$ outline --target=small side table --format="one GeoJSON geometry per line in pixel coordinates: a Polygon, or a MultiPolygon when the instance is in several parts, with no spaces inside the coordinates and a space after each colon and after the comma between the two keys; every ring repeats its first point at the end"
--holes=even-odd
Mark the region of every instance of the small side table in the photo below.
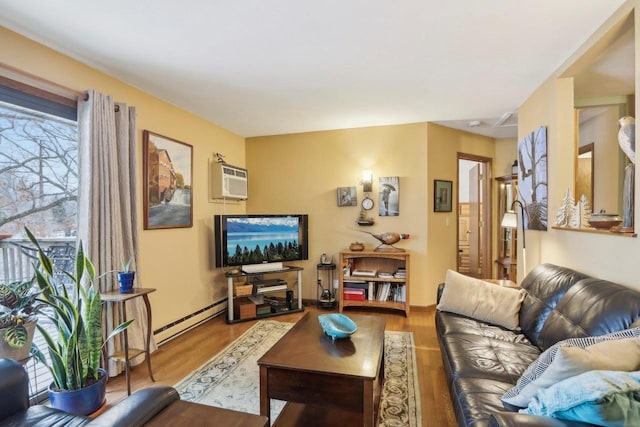
{"type": "Polygon", "coordinates": [[[149,375],[152,381],[155,382],[152,372],[150,357],[151,322],[152,318],[148,294],[157,290],[154,288],[134,288],[132,292],[128,293],[112,292],[101,293],[102,302],[114,304],[120,303],[120,323],[127,321],[125,302],[142,296],[146,309],[147,319],[146,344],[144,349],[129,348],[128,339],[128,332],[126,328],[123,332],[124,352],[116,352],[106,358],[125,362],[125,372],[127,387],[127,394],[131,395],[130,376],[130,359],[136,357],[145,352],[149,375]]]}
{"type": "Polygon", "coordinates": [[[337,302],[333,288],[333,278],[336,267],[336,263],[321,263],[317,265],[317,307],[320,308],[331,309],[337,307],[337,302]]]}

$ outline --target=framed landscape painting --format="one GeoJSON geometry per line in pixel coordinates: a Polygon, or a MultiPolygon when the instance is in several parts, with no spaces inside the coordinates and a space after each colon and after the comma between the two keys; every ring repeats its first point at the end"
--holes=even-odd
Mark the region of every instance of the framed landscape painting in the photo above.
{"type": "Polygon", "coordinates": [[[143,189],[144,229],[188,228],[192,226],[193,217],[192,196],[192,146],[170,138],[145,130],[143,130],[143,189]]]}

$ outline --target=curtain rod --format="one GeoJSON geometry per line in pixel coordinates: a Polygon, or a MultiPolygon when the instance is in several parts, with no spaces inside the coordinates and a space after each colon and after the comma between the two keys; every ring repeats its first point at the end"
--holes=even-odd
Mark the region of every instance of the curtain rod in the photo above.
{"type": "Polygon", "coordinates": [[[0,75],[13,79],[25,84],[28,84],[37,88],[45,90],[69,99],[78,99],[88,100],[88,94],[89,93],[75,90],[20,69],[0,61],[0,75]]]}

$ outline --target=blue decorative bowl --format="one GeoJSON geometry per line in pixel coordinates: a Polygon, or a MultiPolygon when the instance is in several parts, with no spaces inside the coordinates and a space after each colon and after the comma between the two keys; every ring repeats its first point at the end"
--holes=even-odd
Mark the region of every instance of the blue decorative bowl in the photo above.
{"type": "Polygon", "coordinates": [[[318,315],[318,320],[324,332],[334,340],[336,339],[349,338],[357,329],[357,325],[348,317],[342,314],[336,313],[318,315]]]}

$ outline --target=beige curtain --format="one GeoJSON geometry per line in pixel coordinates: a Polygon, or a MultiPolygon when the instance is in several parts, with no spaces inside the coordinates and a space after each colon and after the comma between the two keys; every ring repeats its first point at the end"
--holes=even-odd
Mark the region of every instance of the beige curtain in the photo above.
{"type": "MultiPolygon", "coordinates": [[[[130,269],[136,271],[134,286],[141,287],[140,271],[135,268],[138,250],[136,187],[136,109],[116,102],[109,96],[90,90],[86,101],[80,101],[78,110],[80,179],[78,195],[79,220],[78,227],[78,236],[95,266],[97,274],[120,270],[121,261],[133,258],[130,269]]],[[[136,319],[128,329],[129,347],[143,349],[145,344],[146,323],[146,312],[141,297],[126,302],[127,319],[136,319]]],[[[105,333],[119,323],[119,307],[110,304],[105,306],[104,315],[105,333]]],[[[118,291],[117,274],[108,273],[98,281],[101,292],[118,291]]],[[[111,361],[106,368],[112,377],[124,370],[122,364],[111,361]]],[[[107,343],[108,354],[122,349],[120,339],[116,338],[107,343]]],[[[135,365],[144,361],[144,354],[131,361],[135,365]]],[[[152,340],[151,351],[156,350],[156,344],[152,340]]]]}

